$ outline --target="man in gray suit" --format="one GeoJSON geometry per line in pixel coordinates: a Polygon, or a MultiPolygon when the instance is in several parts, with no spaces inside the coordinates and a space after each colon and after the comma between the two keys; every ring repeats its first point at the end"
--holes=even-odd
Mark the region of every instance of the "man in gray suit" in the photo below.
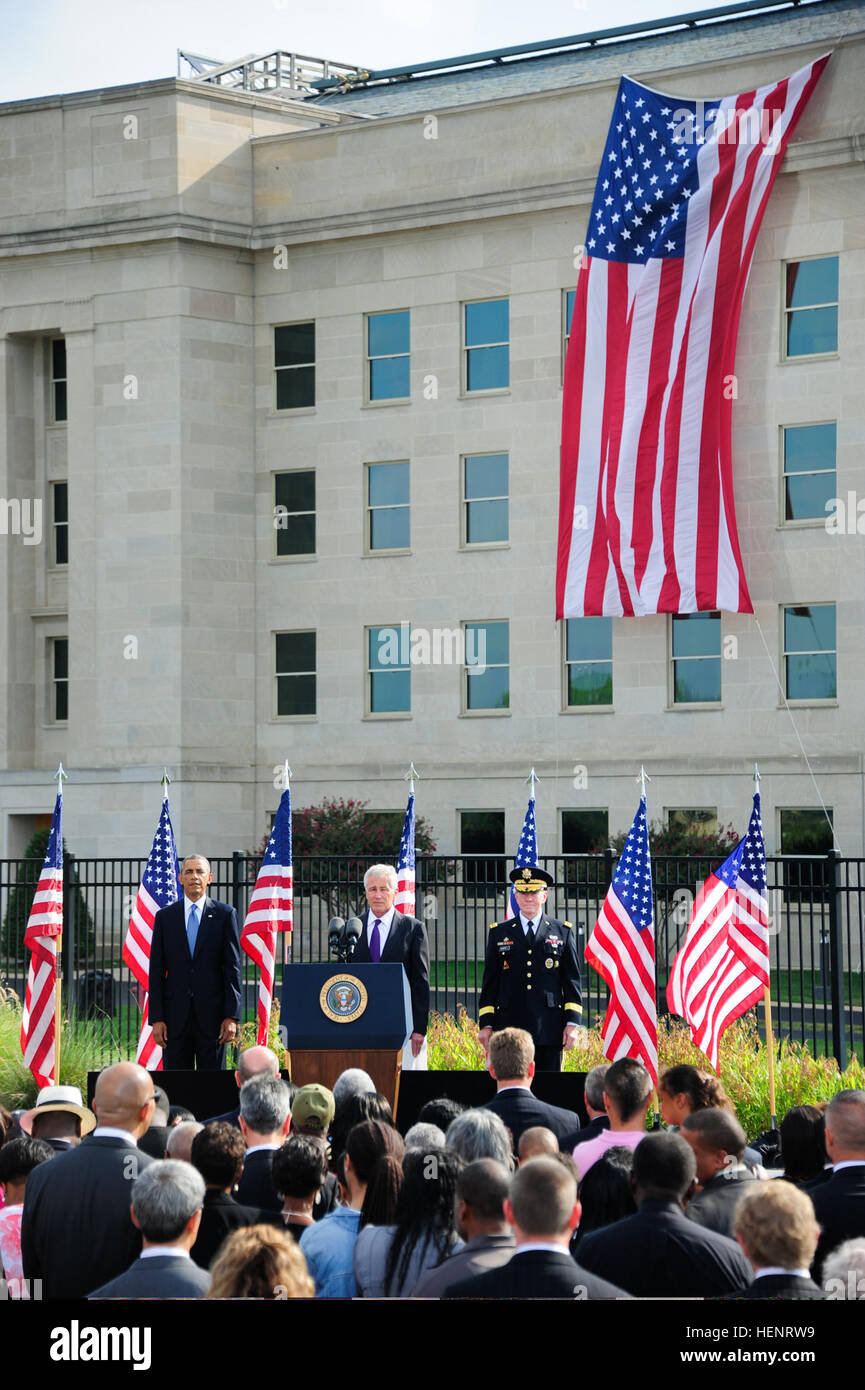
{"type": "Polygon", "coordinates": [[[183,1298],[202,1298],[209,1287],[210,1275],[191,1261],[190,1252],[198,1233],[205,1193],[204,1180],[193,1166],[185,1162],[166,1160],[150,1166],[132,1185],[132,1222],[142,1233],[142,1253],[127,1271],[90,1294],[90,1299],[183,1298]]]}

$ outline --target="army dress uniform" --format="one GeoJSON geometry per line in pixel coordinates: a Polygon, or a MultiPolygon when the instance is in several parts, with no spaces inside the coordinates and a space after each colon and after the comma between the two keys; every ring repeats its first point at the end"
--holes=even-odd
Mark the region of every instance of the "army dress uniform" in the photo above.
{"type": "Polygon", "coordinates": [[[488,934],[484,973],[479,1006],[479,1024],[497,1029],[516,1027],[530,1032],[535,1044],[537,1069],[558,1071],[561,1067],[562,1038],[565,1024],[579,1022],[582,1013],[580,976],[575,933],[571,923],[552,918],[542,911],[534,940],[528,940],[519,916],[491,925],[488,934]]]}

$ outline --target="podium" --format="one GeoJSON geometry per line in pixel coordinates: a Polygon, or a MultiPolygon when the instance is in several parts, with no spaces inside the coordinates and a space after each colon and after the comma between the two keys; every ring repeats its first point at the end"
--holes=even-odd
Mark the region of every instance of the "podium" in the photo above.
{"type": "Polygon", "coordinates": [[[284,972],[280,1012],[291,1079],[297,1085],[317,1082],[331,1089],[336,1079],[346,1068],[357,1067],[367,1071],[379,1092],[388,1098],[395,1113],[398,1101],[402,1048],[413,1027],[409,984],[401,963],[320,963],[287,965],[284,972]]]}

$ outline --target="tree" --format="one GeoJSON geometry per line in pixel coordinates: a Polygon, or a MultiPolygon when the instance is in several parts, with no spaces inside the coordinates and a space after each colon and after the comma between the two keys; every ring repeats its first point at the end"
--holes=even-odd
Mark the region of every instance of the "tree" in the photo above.
{"type": "MultiPolygon", "coordinates": [[[[292,811],[292,841],[296,893],[313,892],[327,901],[332,915],[356,913],[363,899],[362,876],[369,864],[379,861],[396,863],[404,818],[403,812],[367,812],[367,801],[326,798],[319,804],[292,811]],[[315,861],[304,866],[303,860],[315,861]]],[[[431,825],[423,816],[415,819],[415,849],[417,854],[434,853],[436,848],[431,825]]],[[[257,852],[258,860],[263,855],[269,836],[264,836],[257,852]]],[[[259,868],[256,862],[253,877],[259,868]]]]}
{"type": "MultiPolygon", "coordinates": [[[[651,852],[653,856],[693,857],[698,856],[712,861],[713,866],[727,858],[741,838],[732,824],[713,832],[706,832],[680,825],[664,825],[658,821],[649,823],[648,829],[651,852]]],[[[612,839],[612,846],[620,855],[624,847],[628,831],[623,831],[612,839]]]]}
{"type": "MultiPolygon", "coordinates": [[[[25,851],[24,857],[18,864],[16,884],[11,893],[3,924],[3,956],[10,961],[20,959],[24,954],[24,935],[50,836],[50,828],[46,827],[35,832],[25,851]]],[[[71,878],[73,891],[64,893],[63,930],[65,936],[71,929],[73,921],[75,925],[76,956],[92,955],[94,948],[94,924],[73,868],[71,878]]],[[[63,840],[64,867],[67,871],[72,858],[63,840]]]]}

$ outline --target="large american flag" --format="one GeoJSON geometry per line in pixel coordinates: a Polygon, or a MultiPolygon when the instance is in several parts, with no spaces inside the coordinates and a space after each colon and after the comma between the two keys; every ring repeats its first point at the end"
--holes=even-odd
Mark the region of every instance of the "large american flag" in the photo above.
{"type": "Polygon", "coordinates": [[[151,849],[144,870],[124,942],[122,954],[143,993],[142,1002],[142,1024],[135,1061],[149,1070],[161,1070],[163,1066],[162,1049],[155,1044],[149,1019],[149,1003],[148,984],[153,923],[157,912],[177,901],[179,894],[179,870],[175,839],[170,817],[168,798],[165,794],[151,849]]]}
{"type": "MultiPolygon", "coordinates": [[[[535,797],[530,797],[514,863],[515,868],[537,865],[537,847],[535,817],[535,797]]],[[[513,884],[510,890],[510,908],[512,917],[519,917],[519,910],[513,884]]]]}
{"type": "Polygon", "coordinates": [[[394,903],[395,909],[405,915],[414,916],[416,899],[415,846],[415,814],[414,805],[415,799],[413,791],[409,796],[402,831],[397,868],[397,892],[394,903]]]}
{"type": "Polygon", "coordinates": [[[746,93],[706,102],[664,96],[625,76],[621,80],[595,192],[575,296],[564,382],[556,617],[752,610],[736,530],[731,457],[731,417],[738,322],[758,231],[769,194],[789,140],[828,59],[827,55],[783,80],[746,93]]]}
{"type": "Polygon", "coordinates": [[[727,1026],[761,999],[769,982],[769,921],[766,888],[766,861],[763,841],[759,794],[755,794],[747,835],[718,869],[706,880],[697,896],[683,947],[676,956],[666,992],[669,1010],[688,1021],[693,1043],[704,1052],[717,1072],[720,1039],[727,1026]]]}
{"type": "Polygon", "coordinates": [[[47,848],[24,934],[24,944],[31,952],[27,980],[20,1041],[24,1060],[40,1087],[56,1084],[55,1067],[57,945],[63,926],[62,794],[58,791],[47,848]]]}
{"type": "Polygon", "coordinates": [[[290,790],[287,784],[283,792],[257,878],[241,933],[241,944],[245,952],[258,965],[260,973],[257,1009],[257,1042],[261,1047],[267,1045],[275,976],[276,941],[278,932],[291,932],[293,925],[293,886],[291,808],[290,790]]]}
{"type": "Polygon", "coordinates": [[[585,948],[586,960],[602,975],[609,988],[609,1000],[602,1031],[605,1055],[612,1061],[627,1056],[641,1060],[657,1083],[657,1015],[656,1011],[653,888],[645,801],[642,797],[596,925],[585,948]]]}

